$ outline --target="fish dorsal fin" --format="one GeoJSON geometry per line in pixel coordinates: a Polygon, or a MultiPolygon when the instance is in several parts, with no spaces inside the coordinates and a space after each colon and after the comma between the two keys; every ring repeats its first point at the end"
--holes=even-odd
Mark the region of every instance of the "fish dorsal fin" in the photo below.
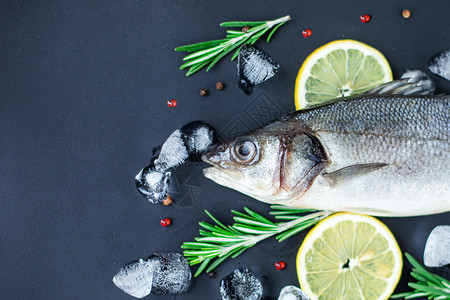
{"type": "Polygon", "coordinates": [[[384,95],[433,95],[435,90],[435,85],[433,81],[423,72],[419,70],[407,70],[402,76],[400,80],[395,80],[381,85],[361,94],[362,95],[371,95],[375,94],[384,95]]]}
{"type": "Polygon", "coordinates": [[[360,164],[348,166],[335,171],[330,173],[326,173],[322,175],[322,176],[329,181],[331,187],[335,187],[338,185],[358,177],[362,176],[380,169],[388,165],[389,164],[383,163],[372,163],[368,164],[360,164]]]}
{"type": "Polygon", "coordinates": [[[370,90],[359,94],[355,94],[347,97],[342,97],[326,100],[314,105],[309,106],[305,109],[311,109],[343,101],[359,98],[362,96],[373,95],[434,95],[435,87],[435,83],[423,72],[419,70],[408,70],[402,75],[401,79],[388,82],[378,86],[370,90]]]}

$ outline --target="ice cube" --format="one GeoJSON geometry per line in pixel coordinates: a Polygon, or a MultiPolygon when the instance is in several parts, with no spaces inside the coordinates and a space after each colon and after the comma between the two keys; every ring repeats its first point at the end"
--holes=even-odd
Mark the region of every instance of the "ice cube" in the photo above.
{"type": "Polygon", "coordinates": [[[444,78],[448,80],[450,80],[450,50],[444,50],[436,55],[430,59],[428,67],[431,72],[444,78]]]}
{"type": "Polygon", "coordinates": [[[164,143],[161,148],[158,158],[154,160],[155,169],[161,171],[166,171],[170,169],[178,166],[184,163],[186,159],[189,155],[188,151],[183,141],[181,131],[177,129],[172,133],[164,143]]]}
{"type": "Polygon", "coordinates": [[[428,267],[440,267],[445,265],[450,264],[450,225],[441,225],[435,227],[431,232],[426,242],[424,253],[424,264],[428,267]]]}
{"type": "Polygon", "coordinates": [[[278,298],[278,300],[310,300],[310,298],[300,289],[299,288],[292,285],[288,285],[290,286],[285,286],[280,292],[280,294],[278,298]]]}
{"type": "Polygon", "coordinates": [[[191,283],[192,275],[187,261],[180,253],[155,253],[148,258],[148,262],[154,266],[152,289],[151,290],[152,294],[179,294],[187,291],[191,283]]]}
{"type": "Polygon", "coordinates": [[[169,185],[171,174],[171,172],[165,171],[160,171],[156,170],[153,163],[143,169],[136,175],[135,180],[136,186],[138,190],[149,202],[154,203],[158,203],[163,201],[167,196],[169,192],[169,185]]]}
{"type": "Polygon", "coordinates": [[[193,160],[198,160],[203,153],[214,144],[214,129],[207,124],[201,121],[195,121],[184,125],[181,129],[183,140],[188,150],[189,154],[189,158],[193,160]]]}
{"type": "Polygon", "coordinates": [[[239,52],[237,68],[239,77],[240,77],[239,86],[246,94],[251,94],[254,86],[263,82],[273,77],[279,68],[279,64],[274,61],[270,56],[254,46],[248,45],[244,45],[239,52]]]}
{"type": "Polygon", "coordinates": [[[239,268],[234,271],[222,279],[220,286],[220,293],[223,300],[256,300],[260,299],[263,293],[263,288],[261,283],[257,277],[247,268],[239,268]]]}
{"type": "Polygon", "coordinates": [[[148,262],[141,259],[127,265],[118,272],[113,278],[113,283],[119,288],[126,293],[134,297],[138,298],[142,298],[150,294],[152,289],[153,274],[154,266],[155,262],[148,262]]]}

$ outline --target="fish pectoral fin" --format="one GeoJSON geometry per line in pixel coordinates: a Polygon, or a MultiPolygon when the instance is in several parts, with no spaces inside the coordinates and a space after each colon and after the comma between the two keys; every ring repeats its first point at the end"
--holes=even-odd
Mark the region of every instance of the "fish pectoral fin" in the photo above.
{"type": "Polygon", "coordinates": [[[325,179],[329,181],[331,187],[335,187],[341,184],[353,179],[367,174],[378,170],[389,165],[385,163],[372,163],[370,164],[360,164],[348,166],[335,171],[330,173],[326,173],[322,174],[325,179]]]}

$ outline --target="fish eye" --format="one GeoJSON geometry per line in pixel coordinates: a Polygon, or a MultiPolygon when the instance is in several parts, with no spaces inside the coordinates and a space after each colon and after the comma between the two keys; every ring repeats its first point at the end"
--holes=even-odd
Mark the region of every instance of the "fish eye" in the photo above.
{"type": "Polygon", "coordinates": [[[235,142],[233,146],[232,153],[234,160],[242,164],[247,164],[245,165],[251,164],[254,160],[258,152],[257,146],[256,145],[253,141],[245,140],[243,141],[239,141],[235,142]]]}

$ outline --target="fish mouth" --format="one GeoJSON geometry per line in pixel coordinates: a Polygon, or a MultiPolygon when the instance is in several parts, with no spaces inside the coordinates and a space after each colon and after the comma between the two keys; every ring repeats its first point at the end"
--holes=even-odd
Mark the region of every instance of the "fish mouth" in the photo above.
{"type": "Polygon", "coordinates": [[[209,151],[208,151],[202,155],[201,158],[202,161],[210,165],[214,165],[214,163],[209,159],[210,155],[209,156],[209,151]]]}
{"type": "Polygon", "coordinates": [[[282,204],[277,200],[274,201],[269,197],[273,194],[267,195],[261,192],[261,190],[250,187],[245,184],[246,179],[243,173],[227,165],[227,155],[226,146],[220,146],[215,146],[201,156],[202,161],[210,165],[210,166],[203,169],[203,173],[205,177],[224,187],[230,188],[263,202],[268,203],[275,203],[282,204]]]}
{"type": "Polygon", "coordinates": [[[229,161],[229,155],[227,150],[226,152],[227,147],[224,145],[215,145],[201,156],[202,161],[210,165],[210,166],[203,169],[204,176],[208,178],[221,185],[232,187],[236,186],[236,182],[239,182],[239,180],[243,180],[244,178],[243,174],[235,170],[225,167],[226,162],[229,161]]]}
{"type": "Polygon", "coordinates": [[[216,144],[208,150],[201,156],[201,160],[211,165],[216,166],[221,166],[223,162],[228,161],[230,158],[229,152],[227,150],[228,146],[221,144],[216,144]]]}
{"type": "Polygon", "coordinates": [[[215,145],[201,156],[202,161],[210,165],[210,166],[203,169],[204,176],[218,184],[232,189],[264,202],[268,202],[268,200],[262,195],[260,190],[246,184],[246,177],[239,168],[235,168],[231,161],[232,161],[229,149],[229,145],[225,144],[218,145],[215,145]]]}
{"type": "MultiPolygon", "coordinates": [[[[261,194],[261,191],[257,189],[256,190],[248,187],[241,182],[245,181],[245,177],[237,171],[226,169],[219,166],[214,165],[203,169],[203,173],[205,177],[209,179],[222,186],[233,189],[255,199],[266,203],[275,204],[285,204],[277,200],[273,200],[267,195],[261,194]]],[[[288,202],[293,200],[289,200],[288,202]]]]}
{"type": "Polygon", "coordinates": [[[239,183],[246,178],[242,174],[233,170],[225,169],[219,166],[215,166],[208,167],[203,169],[203,173],[205,177],[211,180],[220,185],[237,190],[244,193],[250,193],[244,186],[239,183]]]}

